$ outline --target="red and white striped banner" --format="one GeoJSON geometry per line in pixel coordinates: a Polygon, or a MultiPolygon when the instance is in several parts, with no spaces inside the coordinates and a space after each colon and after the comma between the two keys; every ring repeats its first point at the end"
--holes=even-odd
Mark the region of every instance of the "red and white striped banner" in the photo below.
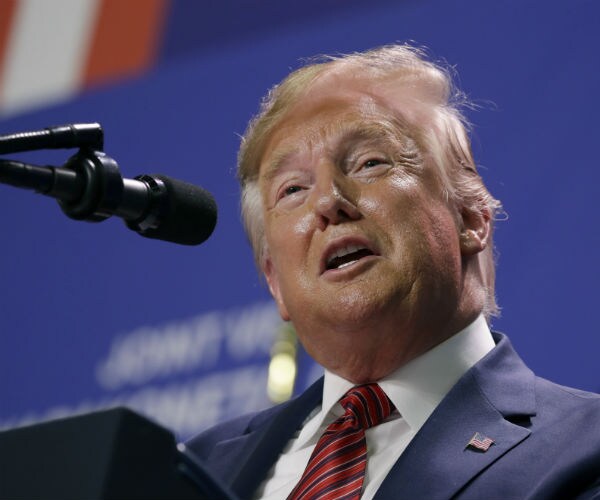
{"type": "Polygon", "coordinates": [[[169,0],[0,0],[0,115],[14,114],[70,97],[82,89],[142,73],[154,64],[162,36],[169,0]]]}

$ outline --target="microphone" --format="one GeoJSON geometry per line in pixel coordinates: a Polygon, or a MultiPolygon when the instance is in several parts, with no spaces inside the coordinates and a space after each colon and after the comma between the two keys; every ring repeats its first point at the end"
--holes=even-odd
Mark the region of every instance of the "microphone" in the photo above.
{"type": "Polygon", "coordinates": [[[161,174],[141,175],[129,180],[122,177],[115,161],[101,152],[82,149],[61,168],[49,166],[42,167],[11,160],[0,160],[0,182],[21,188],[30,189],[56,199],[64,213],[73,219],[98,222],[115,215],[123,219],[128,227],[144,237],[187,245],[197,245],[205,241],[213,232],[217,218],[217,206],[211,194],[200,187],[161,174]]]}
{"type": "Polygon", "coordinates": [[[199,245],[209,238],[214,230],[217,220],[217,205],[212,195],[201,187],[160,174],[148,174],[129,179],[123,179],[124,187],[122,202],[114,214],[124,219],[128,227],[144,237],[187,245],[199,245]]]}

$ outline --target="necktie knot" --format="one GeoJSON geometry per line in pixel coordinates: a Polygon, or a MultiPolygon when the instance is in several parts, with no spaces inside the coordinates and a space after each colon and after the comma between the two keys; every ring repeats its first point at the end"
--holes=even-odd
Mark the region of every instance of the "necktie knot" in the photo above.
{"type": "Polygon", "coordinates": [[[312,453],[308,464],[299,482],[289,496],[287,500],[322,500],[333,499],[358,500],[360,497],[367,464],[367,450],[365,430],[384,421],[395,407],[377,384],[369,384],[355,387],[348,391],[340,401],[345,410],[345,414],[337,419],[329,425],[317,443],[312,453]]]}
{"type": "Polygon", "coordinates": [[[367,429],[383,422],[391,413],[394,409],[394,406],[385,393],[377,384],[367,384],[351,388],[339,402],[346,411],[345,416],[354,420],[356,426],[363,429],[367,429]]]}

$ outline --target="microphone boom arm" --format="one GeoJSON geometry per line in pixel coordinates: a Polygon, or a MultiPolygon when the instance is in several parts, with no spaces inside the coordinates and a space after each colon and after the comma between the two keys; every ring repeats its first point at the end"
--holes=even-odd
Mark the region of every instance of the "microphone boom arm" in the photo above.
{"type": "Polygon", "coordinates": [[[123,178],[116,161],[101,151],[103,139],[102,129],[99,124],[77,124],[49,128],[36,132],[26,132],[0,137],[0,152],[17,152],[34,149],[71,147],[75,145],[81,149],[61,167],[31,165],[14,160],[0,159],[0,183],[28,189],[56,198],[62,211],[72,219],[93,222],[100,222],[113,215],[123,218],[127,226],[142,236],[188,245],[198,245],[210,236],[216,224],[217,208],[213,196],[200,187],[162,175],[155,174],[138,176],[133,179],[123,178]]]}
{"type": "Polygon", "coordinates": [[[117,164],[114,160],[102,152],[89,149],[81,149],[78,153],[71,157],[64,166],[59,168],[51,166],[42,167],[11,160],[0,159],[0,182],[18,187],[32,189],[39,193],[56,198],[63,212],[72,219],[99,222],[113,215],[121,203],[124,187],[124,183],[117,164]]]}

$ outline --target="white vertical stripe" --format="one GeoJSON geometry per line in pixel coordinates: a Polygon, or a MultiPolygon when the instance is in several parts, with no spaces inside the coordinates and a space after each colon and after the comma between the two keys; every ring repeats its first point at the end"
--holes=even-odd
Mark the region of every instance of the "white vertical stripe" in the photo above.
{"type": "Polygon", "coordinates": [[[92,36],[100,0],[19,0],[8,43],[4,71],[4,80],[0,88],[0,114],[13,113],[48,102],[69,96],[79,87],[82,73],[92,36]]]}

